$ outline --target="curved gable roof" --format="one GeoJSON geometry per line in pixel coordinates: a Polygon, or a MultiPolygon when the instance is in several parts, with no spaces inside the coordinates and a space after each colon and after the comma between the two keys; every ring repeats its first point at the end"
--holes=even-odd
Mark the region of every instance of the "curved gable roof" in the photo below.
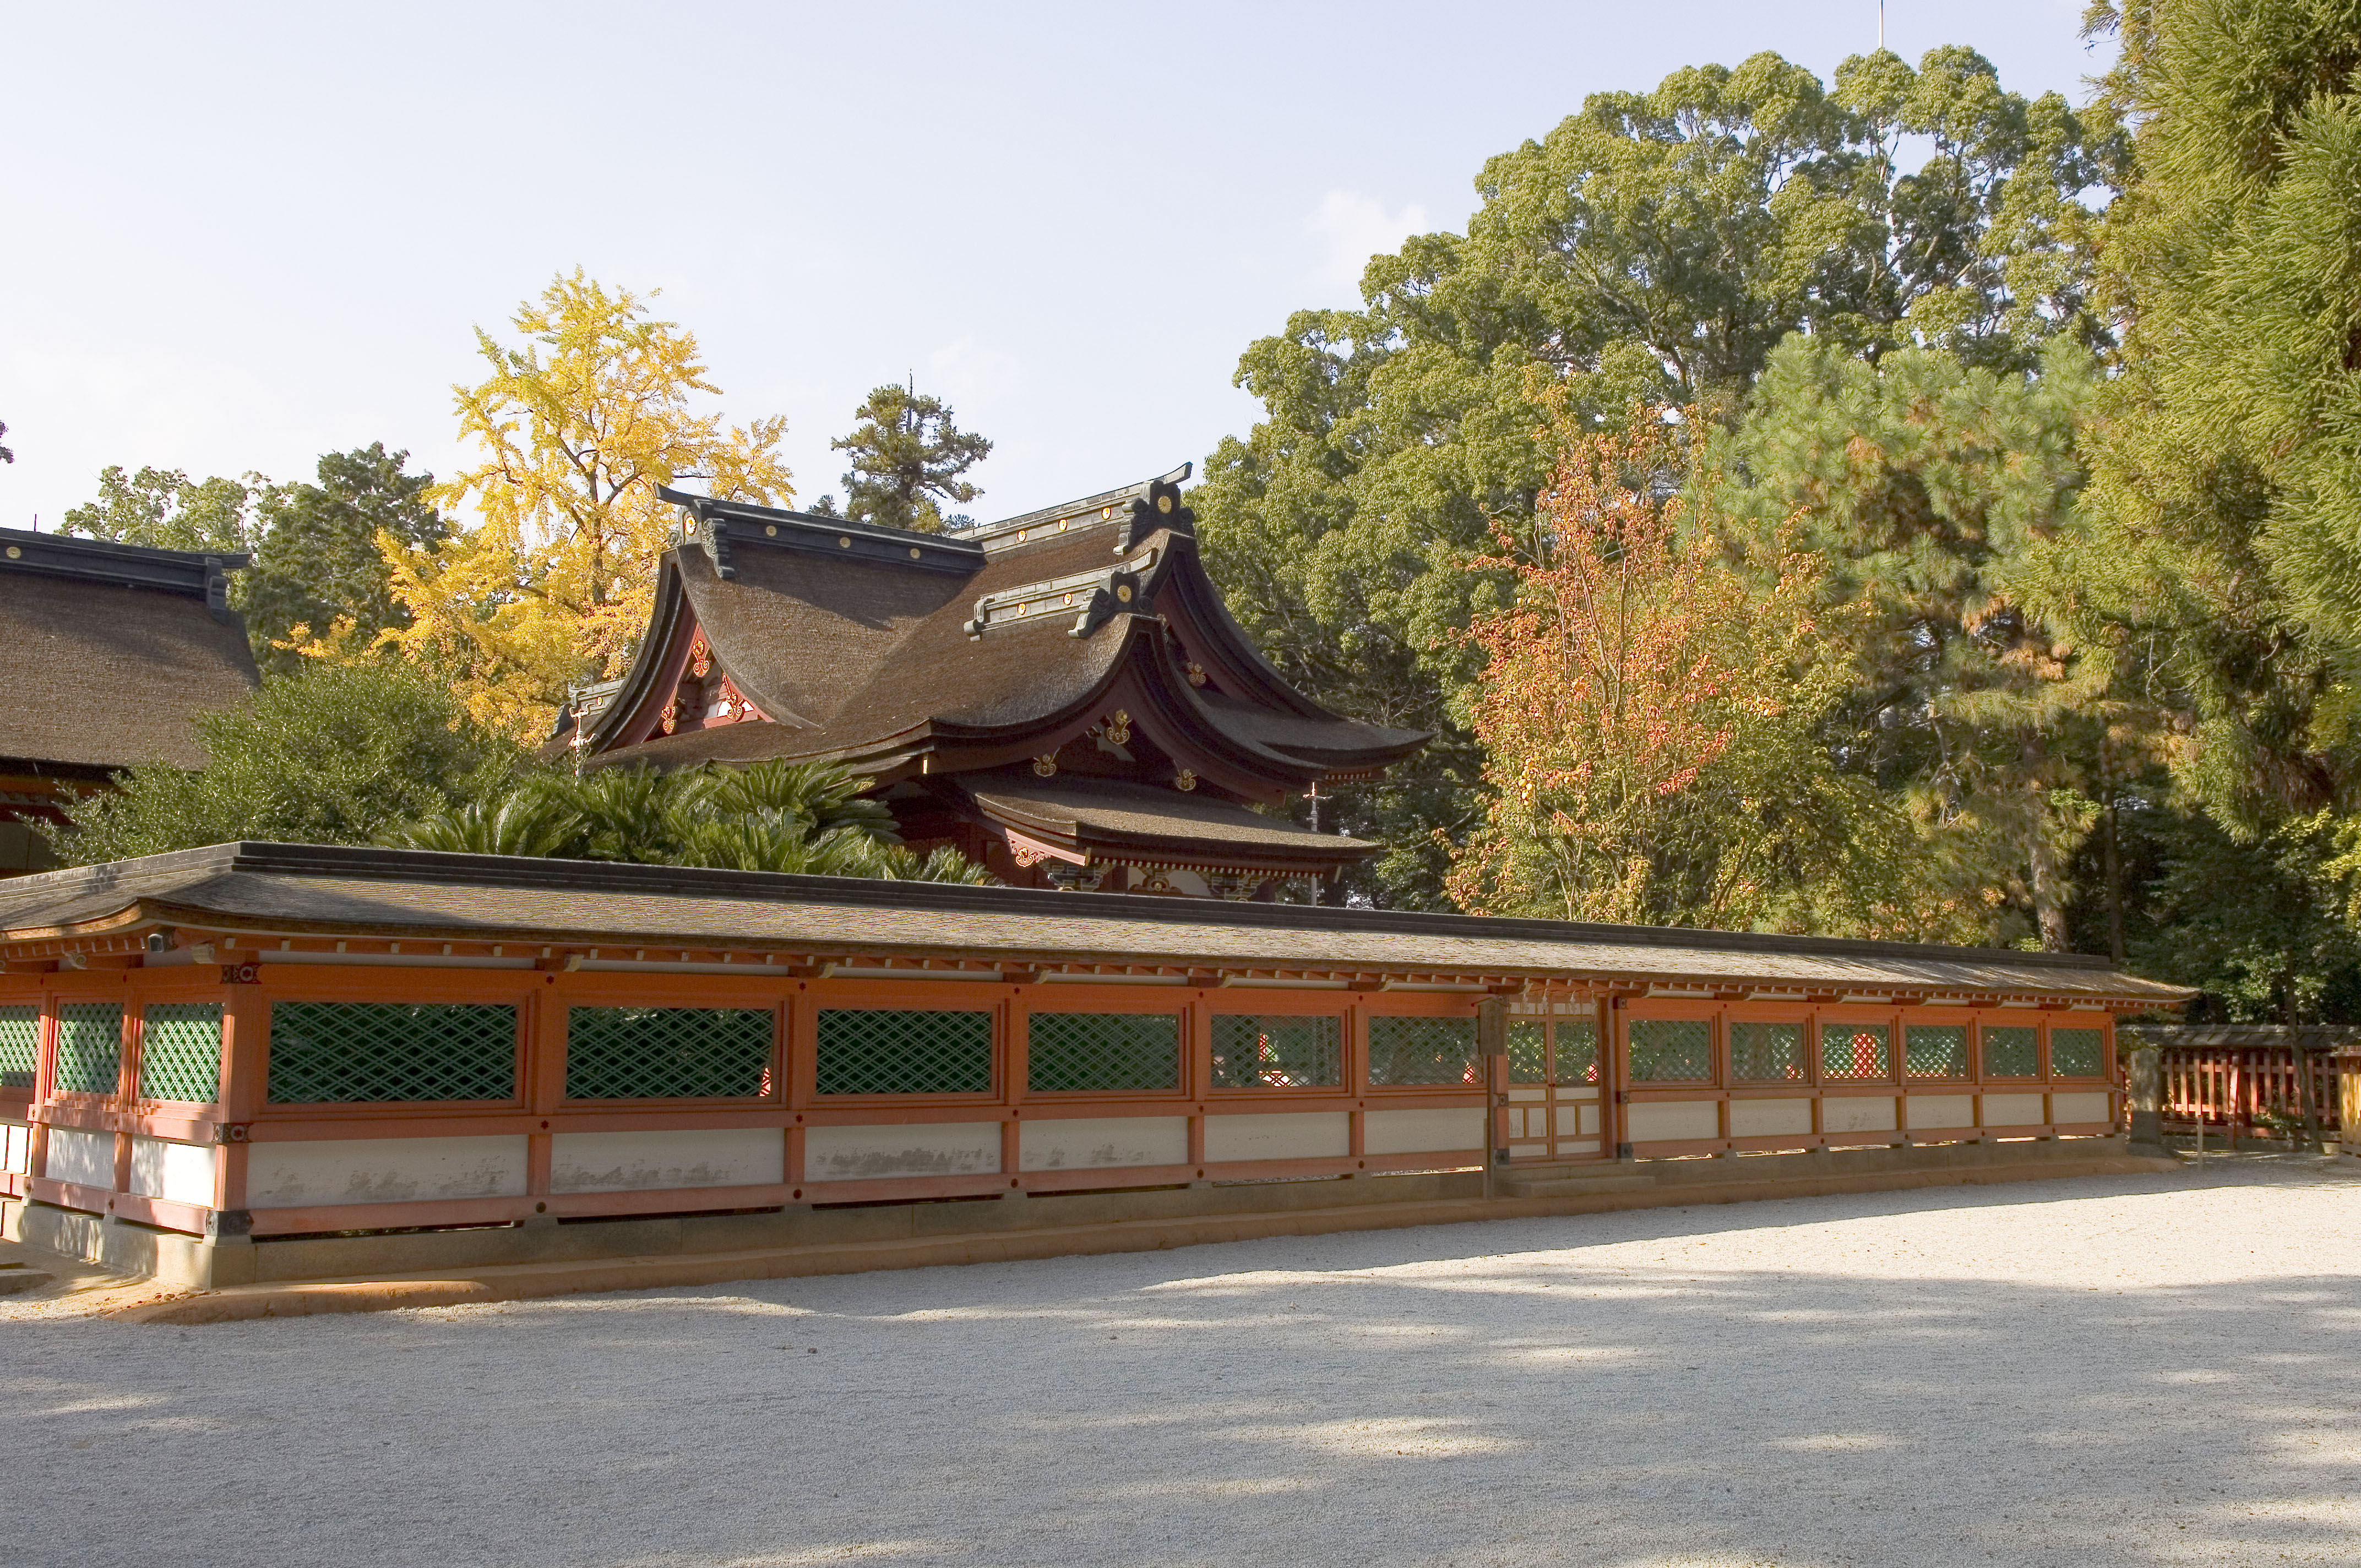
{"type": "Polygon", "coordinates": [[[688,515],[677,544],[664,555],[652,629],[616,699],[593,720],[585,743],[606,761],[642,758],[666,766],[698,761],[877,753],[920,736],[1016,740],[1032,729],[1060,724],[1167,641],[1204,651],[1227,691],[1193,691],[1176,663],[1158,674],[1161,689],[1183,691],[1190,720],[1277,779],[1376,770],[1414,751],[1427,737],[1360,723],[1329,712],[1289,686],[1226,614],[1196,554],[1192,516],[1177,501],[1183,471],[956,535],[928,535],[665,491],[688,515]],[[647,716],[666,703],[685,664],[692,620],[729,680],[770,722],[736,722],[656,737],[647,716]]]}

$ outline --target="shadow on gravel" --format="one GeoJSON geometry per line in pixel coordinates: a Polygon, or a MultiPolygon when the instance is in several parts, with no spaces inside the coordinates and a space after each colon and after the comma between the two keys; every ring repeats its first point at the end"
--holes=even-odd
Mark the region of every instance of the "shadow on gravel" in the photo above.
{"type": "Polygon", "coordinates": [[[2347,1274],[2130,1289],[1834,1272],[1711,1264],[1718,1236],[1904,1217],[1844,1233],[1865,1248],[1935,1247],[1999,1207],[2055,1229],[2060,1251],[2243,1242],[2240,1230],[2170,1196],[2268,1183],[2343,1201],[2354,1172],[2237,1170],[1531,1221],[477,1309],[161,1330],[93,1321],[15,1326],[0,1342],[0,1396],[10,1467],[12,1563],[148,1563],[164,1540],[177,1563],[565,1564],[1029,1563],[2130,1564],[2350,1562],[2358,1555],[2361,1281],[2347,1274]]]}

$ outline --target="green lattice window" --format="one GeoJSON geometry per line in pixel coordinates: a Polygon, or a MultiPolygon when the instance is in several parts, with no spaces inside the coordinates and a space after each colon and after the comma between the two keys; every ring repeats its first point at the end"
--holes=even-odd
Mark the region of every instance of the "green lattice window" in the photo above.
{"type": "Polygon", "coordinates": [[[270,1103],[506,1101],[516,1098],[517,1014],[513,1005],[463,1003],[360,1003],[286,1002],[272,1004],[267,1097],[270,1103]]]}
{"type": "Polygon", "coordinates": [[[1177,1090],[1180,1084],[1179,1019],[1171,1014],[1034,1013],[1028,1017],[1028,1089],[1031,1092],[1177,1090]]]}
{"type": "Polygon", "coordinates": [[[31,1090],[35,1085],[38,1052],[39,1008],[30,1004],[0,1007],[0,1089],[31,1090]]]}
{"type": "Polygon", "coordinates": [[[1806,1063],[1801,1023],[1733,1022],[1730,1024],[1730,1072],[1733,1082],[1801,1082],[1806,1077],[1806,1063]]]}
{"type": "Polygon", "coordinates": [[[618,1007],[577,1006],[568,1009],[566,1091],[568,1100],[755,1098],[769,1092],[775,1017],[772,1009],[618,1007]]]}
{"type": "Polygon", "coordinates": [[[149,1100],[210,1103],[218,1097],[223,1017],[223,1008],[218,1003],[172,1003],[148,1005],[143,1012],[138,1081],[139,1097],[149,1100]]]}
{"type": "Polygon", "coordinates": [[[1890,1030],[1889,1025],[1828,1022],[1821,1025],[1822,1078],[1826,1080],[1883,1080],[1890,1077],[1890,1030]]]}
{"type": "Polygon", "coordinates": [[[1507,1030],[1507,1051],[1510,1081],[1514,1083],[1538,1084],[1549,1081],[1547,1052],[1547,1025],[1541,1020],[1515,1019],[1509,1023],[1507,1030]]]}
{"type": "Polygon", "coordinates": [[[1912,1078],[1964,1079],[1969,1075],[1967,1032],[1963,1025],[1924,1025],[1913,1024],[1905,1028],[1905,1064],[1906,1075],[1912,1078]]]}
{"type": "Polygon", "coordinates": [[[2103,1074],[2104,1032],[2094,1028],[2062,1028],[2053,1026],[2050,1031],[2050,1069],[2053,1077],[2095,1078],[2103,1074]]]}
{"type": "Polygon", "coordinates": [[[986,1011],[941,1011],[865,1009],[823,1009],[818,1016],[817,1089],[819,1094],[989,1093],[993,1087],[993,1014],[986,1011]]]}
{"type": "Polygon", "coordinates": [[[2036,1078],[2039,1074],[2037,1029],[2030,1026],[1984,1027],[1981,1032],[1983,1073],[1986,1078],[2036,1078]]]}
{"type": "Polygon", "coordinates": [[[1554,1080],[1559,1084],[1596,1084],[1598,1080],[1598,1025],[1594,1020],[1558,1020],[1553,1025],[1554,1035],[1554,1080]]]}
{"type": "Polygon", "coordinates": [[[1369,1058],[1368,1081],[1373,1085],[1476,1084],[1482,1081],[1477,1067],[1477,1024],[1472,1018],[1372,1017],[1368,1022],[1369,1058]]]}
{"type": "Polygon", "coordinates": [[[56,1084],[59,1091],[96,1094],[114,1094],[119,1086],[123,1008],[116,1003],[77,1002],[60,1003],[57,1015],[56,1084]]]}
{"type": "Polygon", "coordinates": [[[1340,1021],[1333,1016],[1242,1015],[1216,1014],[1213,1019],[1213,1081],[1217,1088],[1236,1089],[1272,1087],[1337,1087],[1343,1082],[1340,1021]]]}
{"type": "Polygon", "coordinates": [[[1631,1078],[1632,1082],[1711,1081],[1712,1067],[1710,1024],[1702,1020],[1632,1020],[1628,1029],[1631,1078]]]}

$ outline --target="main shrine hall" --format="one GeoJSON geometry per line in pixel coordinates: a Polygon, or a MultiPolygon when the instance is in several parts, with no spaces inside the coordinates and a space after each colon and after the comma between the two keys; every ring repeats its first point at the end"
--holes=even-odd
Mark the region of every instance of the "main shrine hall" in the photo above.
{"type": "Polygon", "coordinates": [[[1380,848],[1259,811],[1345,782],[1373,779],[1426,742],[1425,733],[1377,727],[1330,712],[1292,687],[1258,652],[1226,609],[1199,559],[1192,512],[1180,502],[1186,466],[1159,477],[957,533],[928,534],[671,491],[683,519],[659,565],[652,620],[624,678],[578,692],[558,731],[582,766],[738,764],[770,759],[840,762],[869,776],[914,848],[950,844],[1011,885],[1263,898],[1291,879],[1326,880],[1380,848]]]}

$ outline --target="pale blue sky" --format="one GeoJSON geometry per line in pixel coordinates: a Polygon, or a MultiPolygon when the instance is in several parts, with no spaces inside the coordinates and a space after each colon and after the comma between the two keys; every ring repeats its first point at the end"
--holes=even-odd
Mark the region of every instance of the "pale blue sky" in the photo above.
{"type": "MultiPolygon", "coordinates": [[[[476,374],[471,334],[577,263],[609,283],[663,291],[659,310],[697,333],[732,420],[784,412],[801,500],[838,488],[840,461],[826,448],[870,386],[911,371],[999,446],[979,471],[978,516],[1002,516],[1162,471],[1250,424],[1256,405],[1229,383],[1241,348],[1301,306],[1354,303],[1360,261],[1413,229],[1461,228],[1483,159],[1545,131],[1593,90],[1650,87],[1673,68],[1773,49],[1821,72],[1875,43],[1875,0],[1797,4],[948,5],[521,5],[60,6],[0,3],[0,128],[7,220],[0,253],[0,412],[18,461],[0,469],[0,525],[52,527],[107,462],[307,477],[317,453],[381,439],[443,473],[458,460],[448,386],[476,374]]],[[[2070,93],[2104,62],[2075,36],[2081,0],[1998,0],[1971,7],[1894,0],[1885,25],[1898,52],[1964,41],[1993,59],[2011,88],[2070,93]]]]}

